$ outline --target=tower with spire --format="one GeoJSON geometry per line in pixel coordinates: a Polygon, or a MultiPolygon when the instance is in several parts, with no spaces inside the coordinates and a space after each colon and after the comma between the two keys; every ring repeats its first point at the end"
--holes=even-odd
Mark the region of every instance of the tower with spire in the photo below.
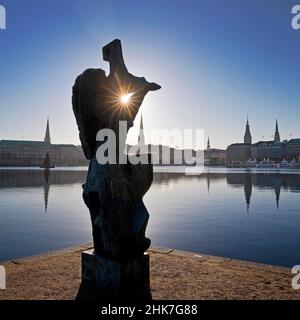
{"type": "Polygon", "coordinates": [[[278,120],[276,120],[276,125],[275,129],[274,142],[280,142],[280,135],[278,127],[278,120]]]}
{"type": "Polygon", "coordinates": [[[210,143],[210,139],[208,136],[207,146],[207,150],[210,150],[211,148],[210,143]]]}
{"type": "Polygon", "coordinates": [[[138,145],[143,146],[145,145],[144,127],[143,122],[143,117],[141,114],[140,127],[138,141],[138,145]]]}
{"type": "Polygon", "coordinates": [[[44,142],[51,144],[50,130],[49,123],[49,117],[47,120],[46,131],[45,135],[44,142]]]}
{"type": "Polygon", "coordinates": [[[252,136],[250,131],[250,127],[248,119],[248,116],[247,119],[246,128],[244,138],[244,143],[251,144],[252,144],[252,136]]]}

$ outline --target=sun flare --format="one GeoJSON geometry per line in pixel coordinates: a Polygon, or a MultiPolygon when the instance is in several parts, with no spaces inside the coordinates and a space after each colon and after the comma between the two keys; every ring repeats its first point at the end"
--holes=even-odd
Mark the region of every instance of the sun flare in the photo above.
{"type": "Polygon", "coordinates": [[[122,95],[120,99],[122,104],[128,104],[130,101],[130,99],[133,95],[133,93],[129,93],[125,95],[122,95]]]}

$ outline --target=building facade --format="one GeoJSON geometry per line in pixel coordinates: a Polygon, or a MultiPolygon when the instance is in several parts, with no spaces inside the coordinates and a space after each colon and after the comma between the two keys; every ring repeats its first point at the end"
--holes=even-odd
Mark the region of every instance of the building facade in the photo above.
{"type": "Polygon", "coordinates": [[[284,146],[284,151],[285,159],[288,160],[293,160],[300,161],[300,139],[291,139],[291,140],[285,143],[284,146]]]}
{"type": "Polygon", "coordinates": [[[208,138],[206,151],[205,149],[204,152],[205,165],[224,165],[226,161],[227,157],[227,153],[226,150],[211,148],[210,138],[208,138]]]}
{"type": "Polygon", "coordinates": [[[229,163],[237,161],[238,162],[250,160],[262,161],[267,160],[278,162],[285,160],[290,161],[294,160],[296,161],[300,161],[300,139],[296,139],[281,141],[279,129],[278,120],[276,120],[274,138],[274,140],[266,141],[260,141],[256,143],[252,144],[252,138],[250,130],[250,126],[247,118],[246,130],[244,137],[244,143],[238,143],[230,145],[227,149],[227,162],[229,163]]]}
{"type": "Polygon", "coordinates": [[[0,141],[0,166],[40,166],[42,165],[46,155],[48,152],[52,164],[56,166],[67,166],[84,165],[88,164],[81,147],[69,144],[52,144],[51,142],[49,121],[48,119],[44,141],[28,141],[4,140],[0,141]]]}
{"type": "Polygon", "coordinates": [[[284,146],[285,144],[284,142],[266,141],[260,141],[252,145],[251,150],[251,159],[259,161],[268,160],[276,161],[280,161],[284,159],[285,157],[285,150],[284,146]]]}
{"type": "Polygon", "coordinates": [[[250,159],[251,157],[251,144],[243,143],[234,143],[236,144],[231,144],[227,149],[227,162],[244,161],[246,161],[250,159]]]}
{"type": "Polygon", "coordinates": [[[252,138],[248,117],[247,120],[246,127],[244,137],[244,142],[242,143],[235,143],[230,145],[227,149],[227,163],[235,162],[236,161],[240,162],[241,161],[246,161],[250,159],[251,157],[251,152],[252,138]]]}

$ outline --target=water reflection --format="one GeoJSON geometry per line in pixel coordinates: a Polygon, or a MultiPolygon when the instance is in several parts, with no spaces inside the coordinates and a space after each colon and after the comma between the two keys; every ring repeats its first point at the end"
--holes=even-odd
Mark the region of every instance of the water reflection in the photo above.
{"type": "Polygon", "coordinates": [[[44,203],[45,213],[47,212],[49,200],[50,189],[51,185],[69,185],[81,183],[85,180],[86,176],[86,171],[52,171],[48,169],[43,170],[6,170],[0,171],[0,189],[15,188],[44,188],[44,203]]]}
{"type": "MultiPolygon", "coordinates": [[[[274,173],[254,173],[246,172],[226,173],[221,171],[199,175],[186,175],[182,173],[154,173],[153,185],[145,196],[145,203],[151,215],[147,231],[154,245],[235,258],[287,266],[300,264],[300,219],[299,210],[300,174],[274,173]]],[[[49,171],[24,169],[18,170],[0,170],[0,261],[21,257],[91,241],[91,226],[89,213],[82,199],[82,185],[86,178],[87,170],[53,170],[49,171]]]]}
{"type": "Polygon", "coordinates": [[[47,213],[48,203],[49,194],[50,188],[50,180],[49,182],[50,175],[50,171],[49,169],[45,169],[44,172],[44,180],[45,178],[44,185],[44,199],[45,213],[47,213]]]}
{"type": "Polygon", "coordinates": [[[206,180],[207,188],[207,192],[210,193],[211,185],[219,181],[225,181],[229,187],[243,189],[247,211],[249,214],[253,187],[259,189],[274,190],[276,208],[279,208],[280,204],[280,194],[282,188],[293,193],[297,193],[300,192],[300,174],[291,174],[269,173],[254,173],[246,172],[244,173],[207,173],[197,176],[190,176],[183,173],[159,173],[154,175],[154,180],[153,184],[166,186],[170,188],[175,184],[184,181],[201,181],[206,180]]]}
{"type": "MultiPolygon", "coordinates": [[[[253,187],[263,190],[274,190],[276,208],[280,207],[280,199],[281,189],[287,190],[294,193],[300,193],[300,174],[260,173],[251,173],[247,172],[243,173],[204,173],[201,175],[187,175],[184,173],[161,173],[154,173],[153,186],[159,186],[163,188],[171,188],[180,183],[190,181],[206,181],[208,195],[210,193],[211,185],[216,182],[225,181],[229,187],[240,189],[244,189],[244,197],[248,214],[251,204],[251,200],[253,187]]],[[[85,182],[87,171],[61,171],[39,170],[0,170],[0,189],[13,188],[44,188],[44,202],[45,212],[47,212],[50,190],[51,185],[64,185],[81,184],[85,182]]]]}

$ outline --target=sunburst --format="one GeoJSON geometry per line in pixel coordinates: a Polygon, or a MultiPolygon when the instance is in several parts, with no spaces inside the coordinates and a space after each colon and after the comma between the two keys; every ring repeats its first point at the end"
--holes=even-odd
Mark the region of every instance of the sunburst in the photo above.
{"type": "Polygon", "coordinates": [[[105,95],[105,99],[104,103],[110,106],[106,109],[111,112],[111,116],[113,116],[118,112],[120,116],[123,112],[124,116],[127,112],[131,118],[132,116],[132,112],[135,106],[139,101],[139,96],[143,88],[139,87],[131,82],[126,83],[120,80],[116,72],[115,77],[116,81],[115,81],[114,85],[110,85],[110,87],[105,87],[107,94],[105,95]]]}
{"type": "Polygon", "coordinates": [[[128,94],[121,96],[120,100],[122,104],[128,105],[126,104],[130,103],[130,101],[131,97],[135,94],[133,93],[128,93],[128,94]]]}

